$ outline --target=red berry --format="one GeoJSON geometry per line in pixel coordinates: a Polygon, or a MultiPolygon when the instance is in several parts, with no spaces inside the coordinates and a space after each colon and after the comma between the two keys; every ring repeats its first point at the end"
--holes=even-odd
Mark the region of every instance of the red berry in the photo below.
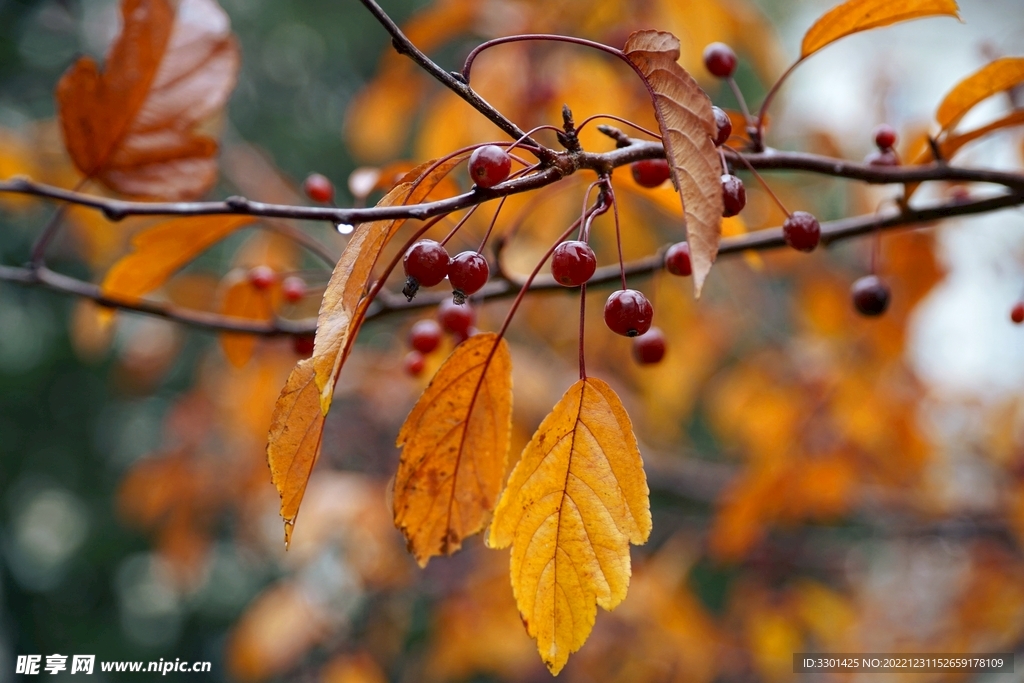
{"type": "Polygon", "coordinates": [[[511,158],[504,149],[495,145],[486,145],[475,150],[470,157],[468,164],[469,173],[475,184],[482,188],[490,188],[508,178],[511,167],[511,158]]]}
{"type": "Polygon", "coordinates": [[[286,301],[293,303],[297,302],[304,298],[306,291],[306,283],[301,277],[295,276],[287,276],[282,283],[282,293],[286,301]]]}
{"type": "Polygon", "coordinates": [[[439,324],[435,321],[431,319],[424,319],[416,322],[410,330],[409,337],[409,344],[415,350],[423,354],[428,354],[435,350],[439,345],[442,337],[442,330],[439,324]]]}
{"type": "Polygon", "coordinates": [[[425,367],[425,357],[418,351],[413,350],[406,355],[404,361],[404,371],[411,376],[419,376],[423,371],[425,367]]]}
{"type": "Polygon", "coordinates": [[[1011,310],[1010,318],[1015,324],[1019,324],[1024,323],[1024,302],[1017,302],[1011,310]]]}
{"type": "Polygon", "coordinates": [[[734,72],[737,65],[737,58],[732,48],[725,44],[720,42],[716,42],[708,45],[703,52],[703,62],[708,71],[713,75],[720,78],[730,78],[734,72]]]}
{"type": "Polygon", "coordinates": [[[740,213],[744,207],[746,199],[745,188],[741,179],[734,175],[730,174],[723,174],[721,178],[723,198],[723,217],[731,217],[740,213]]]}
{"type": "Polygon", "coordinates": [[[642,364],[654,364],[658,363],[663,359],[666,348],[666,343],[665,338],[661,330],[656,327],[652,327],[649,331],[641,336],[634,338],[633,343],[633,355],[637,363],[642,364]]]}
{"type": "Polygon", "coordinates": [[[650,329],[653,316],[653,309],[650,303],[642,293],[636,290],[628,289],[613,292],[606,302],[604,310],[604,318],[607,325],[613,332],[630,337],[642,335],[650,329]]]}
{"type": "Polygon", "coordinates": [[[474,327],[469,327],[465,333],[457,333],[453,335],[456,345],[460,344],[465,341],[469,338],[479,333],[478,328],[474,327]]]}
{"type": "Polygon", "coordinates": [[[593,275],[596,269],[596,256],[592,249],[586,242],[578,241],[566,241],[558,245],[552,254],[551,271],[553,276],[558,283],[567,287],[573,287],[581,285],[589,280],[593,275]]]}
{"type": "Polygon", "coordinates": [[[878,167],[892,167],[900,165],[899,159],[893,149],[889,148],[884,150],[876,151],[869,154],[865,159],[865,164],[878,167]]]}
{"type": "Polygon", "coordinates": [[[820,225],[818,221],[812,214],[802,211],[794,211],[785,221],[783,225],[783,234],[786,244],[799,251],[808,252],[813,251],[817,246],[820,240],[820,225]]]}
{"type": "Polygon", "coordinates": [[[271,287],[276,280],[276,274],[273,269],[265,265],[253,267],[249,272],[248,277],[250,282],[257,290],[265,290],[271,287]]]}
{"type": "Polygon", "coordinates": [[[317,202],[324,203],[332,202],[334,197],[334,187],[332,182],[323,175],[315,173],[308,176],[305,181],[303,186],[305,194],[312,200],[317,202]]]}
{"type": "Polygon", "coordinates": [[[886,124],[882,124],[874,129],[874,139],[878,148],[883,151],[893,148],[897,140],[897,133],[892,127],[886,124]]]}
{"type": "Polygon", "coordinates": [[[439,306],[437,315],[441,325],[446,330],[456,335],[467,335],[471,327],[475,324],[476,314],[471,305],[467,303],[459,305],[450,300],[445,300],[439,306]]]}
{"type": "Polygon", "coordinates": [[[631,169],[633,177],[640,186],[647,188],[656,188],[670,178],[670,170],[668,162],[664,159],[659,158],[657,159],[648,159],[635,162],[631,165],[631,169]]]}
{"type": "Polygon", "coordinates": [[[712,108],[717,128],[717,134],[714,140],[715,146],[719,147],[726,143],[731,135],[732,131],[732,123],[727,113],[722,109],[714,105],[712,108]]]}
{"type": "Polygon", "coordinates": [[[681,242],[671,246],[667,251],[665,255],[665,267],[671,274],[679,276],[689,276],[692,272],[692,268],[690,256],[690,249],[687,242],[681,242]]]}
{"type": "Polygon", "coordinates": [[[404,256],[403,266],[406,274],[409,278],[414,278],[421,286],[433,286],[439,284],[448,274],[450,259],[446,249],[436,241],[430,240],[422,240],[411,246],[404,256]]]}
{"type": "Polygon", "coordinates": [[[457,293],[457,298],[464,300],[465,296],[472,295],[485,285],[489,277],[489,267],[487,261],[480,253],[473,251],[465,251],[452,258],[448,272],[449,281],[457,293]]]}
{"type": "Polygon", "coordinates": [[[315,341],[314,335],[300,335],[292,337],[292,344],[294,352],[301,357],[310,357],[314,351],[315,341]]]}
{"type": "Polygon", "coordinates": [[[856,310],[864,316],[880,316],[888,307],[890,299],[890,288],[875,275],[869,275],[860,278],[854,282],[851,288],[852,299],[856,310]]]}

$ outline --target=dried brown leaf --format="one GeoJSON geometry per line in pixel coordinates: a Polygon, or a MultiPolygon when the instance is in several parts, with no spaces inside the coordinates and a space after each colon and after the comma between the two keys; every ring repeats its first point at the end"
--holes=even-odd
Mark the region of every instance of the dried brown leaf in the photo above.
{"type": "Polygon", "coordinates": [[[178,200],[199,197],[215,183],[217,141],[197,132],[197,126],[220,112],[235,84],[240,59],[236,42],[231,33],[228,17],[214,0],[183,0],[174,7],[166,0],[124,0],[122,4],[123,30],[109,50],[102,73],[93,58],[82,57],[62,76],[55,93],[66,145],[75,165],[87,177],[97,179],[112,189],[125,194],[178,200]]]}
{"type": "Polygon", "coordinates": [[[680,194],[685,214],[687,238],[690,245],[695,292],[698,296],[717,254],[721,235],[721,219],[723,208],[721,185],[721,162],[712,139],[718,132],[708,96],[678,63],[680,43],[676,37],[666,32],[646,30],[633,33],[624,46],[625,55],[643,77],[651,95],[675,185],[680,194]]]}

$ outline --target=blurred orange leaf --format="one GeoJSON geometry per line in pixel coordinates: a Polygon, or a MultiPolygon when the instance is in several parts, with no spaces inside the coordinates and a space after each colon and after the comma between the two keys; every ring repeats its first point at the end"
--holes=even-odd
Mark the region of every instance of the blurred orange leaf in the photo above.
{"type": "Polygon", "coordinates": [[[475,335],[459,345],[441,367],[407,418],[398,436],[397,444],[403,448],[394,488],[395,523],[408,540],[409,547],[423,567],[433,555],[449,554],[459,549],[464,538],[480,531],[486,523],[486,515],[494,507],[505,472],[511,432],[512,404],[512,365],[507,343],[493,333],[475,335]]]}
{"type": "Polygon", "coordinates": [[[680,43],[673,34],[657,31],[637,31],[630,36],[624,47],[625,56],[641,73],[650,90],[674,182],[681,196],[686,220],[687,238],[690,245],[695,292],[699,296],[704,281],[717,254],[720,237],[722,208],[721,163],[712,139],[717,131],[710,100],[696,82],[677,62],[680,54],[680,43]]]}
{"type": "Polygon", "coordinates": [[[174,219],[144,230],[132,238],[132,252],[119,259],[108,271],[101,285],[104,295],[122,300],[133,301],[163,285],[173,274],[210,246],[240,228],[254,222],[254,218],[247,216],[219,216],[215,215],[174,219]]]}
{"type": "Polygon", "coordinates": [[[829,44],[839,39],[858,32],[881,27],[904,21],[932,16],[951,16],[959,19],[959,8],[954,0],[849,0],[824,14],[806,33],[802,42],[800,60],[804,59],[829,44]]]}
{"type": "Polygon", "coordinates": [[[978,71],[959,82],[945,97],[936,111],[936,119],[943,130],[952,129],[975,105],[993,95],[1008,90],[1024,81],[1024,57],[1008,57],[995,60],[978,71]]]}
{"type": "MultiPolygon", "coordinates": [[[[270,291],[257,288],[250,280],[247,273],[242,271],[234,271],[225,278],[225,289],[222,303],[221,312],[229,317],[260,321],[270,321],[273,316],[273,308],[270,291]]],[[[250,359],[257,343],[257,337],[247,333],[225,332],[220,335],[221,345],[230,363],[236,367],[244,366],[250,359]]]]}
{"type": "Polygon", "coordinates": [[[62,76],[55,93],[66,145],[76,167],[88,178],[95,178],[119,193],[183,200],[204,194],[215,182],[217,141],[196,132],[197,125],[219,113],[235,84],[240,58],[227,16],[214,0],[183,0],[175,7],[165,0],[124,0],[122,4],[123,29],[107,55],[103,72],[91,57],[82,57],[62,76]]]}
{"type": "MultiPolygon", "coordinates": [[[[332,400],[334,387],[362,321],[363,314],[360,303],[371,281],[372,271],[383,250],[405,222],[404,220],[383,220],[365,224],[358,227],[346,247],[333,273],[324,295],[319,313],[313,360],[316,371],[316,382],[321,392],[321,409],[326,416],[332,400]]],[[[379,202],[378,207],[420,203],[462,159],[461,155],[438,164],[432,171],[433,162],[428,162],[409,172],[404,179],[379,202]]]]}
{"type": "Polygon", "coordinates": [[[312,359],[304,359],[298,363],[292,371],[276,403],[272,417],[267,452],[273,482],[281,497],[280,513],[285,522],[285,543],[289,543],[294,525],[310,474],[319,454],[322,436],[324,417],[319,405],[319,395],[315,380],[315,371],[312,359]]]}
{"type": "Polygon", "coordinates": [[[586,378],[573,385],[544,420],[523,453],[498,504],[487,543],[492,547],[512,546],[511,577],[518,606],[529,634],[536,639],[540,656],[554,675],[566,664],[569,654],[578,650],[588,638],[596,619],[596,604],[610,611],[626,597],[630,574],[629,544],[644,544],[651,530],[649,492],[638,447],[628,415],[614,391],[602,379],[586,378]]]}

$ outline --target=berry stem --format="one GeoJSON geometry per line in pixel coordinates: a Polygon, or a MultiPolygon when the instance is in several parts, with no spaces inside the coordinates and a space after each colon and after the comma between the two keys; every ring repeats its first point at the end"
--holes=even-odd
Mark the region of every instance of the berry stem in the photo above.
{"type": "Polygon", "coordinates": [[[661,135],[644,127],[623,118],[609,114],[595,114],[583,120],[576,128],[577,134],[589,123],[598,119],[610,119],[626,125],[636,130],[644,133],[658,140],[663,140],[661,135]]]}
{"type": "Polygon", "coordinates": [[[752,142],[755,150],[759,152],[764,150],[763,138],[764,122],[767,111],[774,97],[785,80],[804,59],[800,58],[789,67],[777,80],[772,86],[766,95],[759,110],[756,120],[756,129],[755,134],[752,138],[752,142]]]}
{"type": "MultiPolygon", "coordinates": [[[[742,162],[769,194],[777,205],[787,217],[792,215],[791,213],[765,180],[742,154],[736,153],[735,157],[740,159],[742,162]]],[[[720,150],[724,164],[724,153],[720,150]]],[[[735,152],[731,147],[731,151],[735,152]]]]}
{"type": "Polygon", "coordinates": [[[622,51],[604,44],[581,38],[552,34],[522,34],[493,39],[480,44],[467,55],[461,74],[466,84],[470,84],[470,73],[473,63],[479,54],[485,50],[503,44],[524,41],[548,41],[569,43],[588,47],[614,55],[621,58],[626,58],[622,51]]]}
{"type": "MultiPolygon", "coordinates": [[[[43,265],[46,249],[52,240],[57,234],[70,205],[65,203],[57,209],[41,230],[39,235],[31,250],[30,264],[31,268],[36,269],[43,265]]],[[[87,177],[80,180],[71,191],[78,192],[90,179],[87,177]]]]}
{"type": "Polygon", "coordinates": [[[450,240],[461,228],[481,205],[478,204],[472,207],[456,224],[449,232],[439,243],[441,246],[445,246],[450,240]]]}
{"type": "Polygon", "coordinates": [[[587,380],[585,364],[585,323],[586,289],[586,282],[580,286],[580,311],[579,334],[579,374],[580,380],[587,380]]]}
{"type": "Polygon", "coordinates": [[[749,126],[755,125],[755,121],[750,112],[744,96],[733,76],[729,76],[726,80],[737,101],[741,111],[743,114],[749,126]]]}
{"type": "Polygon", "coordinates": [[[609,179],[606,185],[606,189],[611,203],[613,212],[620,273],[622,289],[626,290],[626,276],[622,245],[619,216],[617,208],[618,204],[615,199],[613,187],[609,179]]]}
{"type": "Polygon", "coordinates": [[[576,219],[548,249],[522,285],[511,306],[502,325],[497,334],[499,340],[502,338],[506,332],[510,323],[518,308],[539,272],[543,266],[551,256],[557,246],[567,238],[579,225],[583,219],[576,219]]]}
{"type": "Polygon", "coordinates": [[[494,228],[499,215],[507,199],[507,196],[501,199],[484,236],[477,250],[477,253],[482,253],[485,246],[494,228]]]}

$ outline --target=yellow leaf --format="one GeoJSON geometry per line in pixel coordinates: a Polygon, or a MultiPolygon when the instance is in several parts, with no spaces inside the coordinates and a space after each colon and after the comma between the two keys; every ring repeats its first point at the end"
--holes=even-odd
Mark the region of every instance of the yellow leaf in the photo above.
{"type": "MultiPolygon", "coordinates": [[[[236,270],[225,278],[226,287],[221,308],[222,314],[234,318],[262,321],[270,321],[273,316],[273,308],[269,291],[257,289],[250,281],[246,273],[236,270]]],[[[257,337],[248,333],[225,332],[220,335],[221,345],[230,363],[237,368],[245,365],[251,357],[257,342],[257,337]]]]}
{"type": "Polygon", "coordinates": [[[398,436],[397,445],[403,449],[394,487],[395,524],[408,539],[409,548],[423,567],[433,555],[449,554],[459,549],[463,539],[481,530],[497,499],[505,472],[511,432],[512,396],[512,368],[507,343],[493,333],[475,335],[459,345],[441,367],[407,418],[398,436]]]}
{"type": "Polygon", "coordinates": [[[107,273],[101,285],[103,295],[127,301],[136,301],[142,296],[160,287],[177,271],[210,246],[241,227],[254,222],[254,218],[247,216],[202,216],[176,219],[161,223],[138,234],[132,240],[133,251],[116,262],[107,273]]]}
{"type": "Polygon", "coordinates": [[[641,73],[650,90],[674,183],[680,194],[685,214],[687,238],[690,245],[695,293],[699,295],[705,279],[717,254],[720,239],[723,204],[721,188],[721,162],[712,140],[717,131],[710,100],[696,82],[677,62],[680,54],[680,41],[670,33],[646,30],[631,34],[624,47],[625,56],[641,73]]]}
{"type": "Polygon", "coordinates": [[[309,358],[298,362],[292,371],[276,403],[272,417],[267,452],[273,482],[281,497],[280,513],[285,523],[285,543],[289,543],[294,525],[310,474],[319,454],[322,436],[324,416],[319,407],[319,393],[316,387],[314,366],[309,358]]]}
{"type": "MultiPolygon", "coordinates": [[[[336,266],[324,294],[319,313],[313,360],[316,371],[316,383],[321,392],[321,409],[326,416],[332,400],[334,387],[362,320],[366,302],[361,303],[364,294],[371,283],[373,269],[383,250],[405,222],[404,220],[383,220],[360,225],[352,236],[336,266]]],[[[428,162],[414,169],[379,202],[378,206],[413,204],[423,201],[442,179],[463,159],[461,155],[437,165],[427,176],[423,175],[434,162],[428,162]]]]}
{"type": "Polygon", "coordinates": [[[996,59],[975,73],[959,82],[945,97],[937,109],[936,119],[943,130],[952,129],[969,110],[990,96],[1010,89],[1024,81],[1024,58],[1020,57],[996,59]]]}
{"type": "Polygon", "coordinates": [[[517,604],[529,634],[536,639],[540,655],[553,675],[562,670],[570,653],[578,650],[588,638],[596,617],[596,604],[610,611],[626,596],[630,574],[629,543],[644,544],[651,530],[649,494],[643,465],[628,415],[614,391],[602,380],[590,378],[574,383],[542,423],[524,451],[497,506],[487,542],[492,548],[512,545],[511,576],[517,604]]]}
{"type": "Polygon", "coordinates": [[[800,59],[804,59],[829,44],[848,35],[867,30],[886,26],[903,21],[932,16],[951,16],[959,19],[959,8],[954,0],[849,0],[824,14],[806,33],[802,42],[800,59]]]}

